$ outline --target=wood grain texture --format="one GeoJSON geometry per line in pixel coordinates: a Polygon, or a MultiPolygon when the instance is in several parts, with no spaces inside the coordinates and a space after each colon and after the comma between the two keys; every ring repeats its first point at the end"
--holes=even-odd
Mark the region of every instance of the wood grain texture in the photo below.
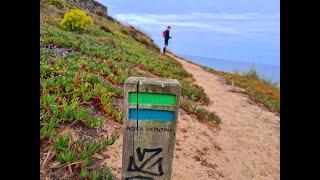
{"type": "Polygon", "coordinates": [[[172,80],[155,78],[131,77],[125,82],[124,103],[124,131],[123,146],[122,179],[145,179],[166,180],[171,179],[172,164],[178,116],[179,105],[179,101],[181,90],[181,84],[176,80],[172,80]],[[176,105],[172,106],[145,104],[138,107],[138,113],[140,108],[154,110],[166,110],[173,111],[175,115],[173,121],[159,121],[155,120],[141,121],[129,120],[129,108],[137,108],[133,105],[129,106],[129,92],[137,92],[137,82],[140,81],[139,88],[139,92],[175,95],[176,99],[176,105]]]}

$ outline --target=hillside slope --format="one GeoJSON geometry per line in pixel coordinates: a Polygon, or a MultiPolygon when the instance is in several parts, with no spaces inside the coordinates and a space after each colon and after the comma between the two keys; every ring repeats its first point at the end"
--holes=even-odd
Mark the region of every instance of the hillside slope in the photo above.
{"type": "Polygon", "coordinates": [[[113,167],[104,166],[102,162],[111,157],[112,152],[106,150],[113,144],[119,142],[118,138],[121,137],[123,93],[123,83],[130,76],[136,76],[155,77],[177,79],[182,85],[182,96],[181,107],[188,113],[194,115],[197,119],[210,125],[216,125],[220,123],[219,117],[212,111],[205,110],[203,106],[210,104],[210,100],[202,88],[196,84],[193,76],[184,69],[180,63],[169,57],[162,55],[156,45],[143,33],[132,27],[124,26],[110,17],[103,17],[87,12],[93,20],[93,24],[83,31],[66,31],[61,29],[59,25],[65,13],[75,5],[63,0],[42,0],[40,8],[40,81],[41,85],[40,92],[40,133],[41,137],[40,158],[41,178],[78,179],[82,177],[89,177],[94,178],[98,176],[105,177],[113,176],[108,169],[113,167]]]}
{"type": "MultiPolygon", "coordinates": [[[[41,179],[78,179],[82,177],[112,179],[117,179],[121,178],[122,129],[123,82],[130,76],[138,76],[172,78],[179,80],[183,88],[175,151],[173,165],[173,179],[279,179],[279,134],[280,120],[279,116],[254,102],[251,97],[244,94],[244,90],[227,84],[225,80],[218,74],[210,73],[199,66],[188,62],[173,55],[163,56],[149,37],[132,27],[125,26],[109,17],[102,17],[89,13],[94,20],[93,24],[84,31],[80,32],[64,31],[58,26],[69,5],[63,0],[49,0],[63,2],[63,6],[51,5],[45,0],[41,2],[40,50],[41,112],[40,116],[41,134],[40,161],[41,179]]],[[[268,92],[265,88],[261,88],[265,94],[273,95],[275,90],[268,92]]],[[[278,99],[277,92],[272,99],[278,99]]],[[[271,106],[278,110],[278,105],[271,106]]]]}
{"type": "MultiPolygon", "coordinates": [[[[228,85],[223,77],[208,72],[197,65],[188,62],[175,56],[168,54],[168,55],[180,62],[187,71],[193,74],[197,84],[203,87],[213,103],[206,107],[209,110],[215,110],[218,115],[222,119],[222,123],[219,128],[210,126],[197,120],[195,116],[189,115],[181,109],[180,113],[177,130],[176,144],[173,163],[173,179],[231,179],[247,180],[248,179],[280,179],[280,118],[277,114],[258,104],[251,100],[250,97],[240,92],[245,91],[232,85],[228,85]]],[[[121,168],[122,152],[117,150],[122,149],[122,136],[120,136],[120,140],[106,150],[110,153],[110,158],[102,162],[109,167],[117,179],[121,179],[121,168]]]]}

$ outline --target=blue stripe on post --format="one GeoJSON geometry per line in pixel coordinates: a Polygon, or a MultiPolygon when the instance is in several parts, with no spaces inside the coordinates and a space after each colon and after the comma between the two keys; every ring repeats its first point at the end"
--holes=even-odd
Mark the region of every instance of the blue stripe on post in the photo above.
{"type": "MultiPolygon", "coordinates": [[[[173,111],[161,110],[143,109],[139,109],[138,112],[138,120],[143,121],[148,120],[152,120],[165,122],[172,121],[175,119],[175,112],[173,111]]],[[[135,109],[129,109],[129,119],[134,121],[137,120],[137,110],[135,109]]]]}

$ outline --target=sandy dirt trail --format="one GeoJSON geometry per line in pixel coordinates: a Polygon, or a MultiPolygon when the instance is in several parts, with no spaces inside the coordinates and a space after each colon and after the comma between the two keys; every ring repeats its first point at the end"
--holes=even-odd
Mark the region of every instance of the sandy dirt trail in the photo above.
{"type": "MultiPolygon", "coordinates": [[[[200,67],[176,57],[171,56],[181,63],[185,69],[193,75],[198,85],[204,88],[212,102],[206,109],[213,111],[221,118],[222,122],[219,129],[200,122],[193,116],[188,115],[181,110],[178,125],[175,152],[173,163],[173,179],[191,180],[206,179],[230,179],[234,180],[251,179],[280,179],[280,117],[253,102],[246,95],[238,93],[232,92],[235,87],[226,84],[220,76],[212,74],[204,70],[200,67]]],[[[120,178],[121,174],[122,134],[117,142],[106,151],[111,157],[104,162],[110,167],[113,174],[120,178]]]]}

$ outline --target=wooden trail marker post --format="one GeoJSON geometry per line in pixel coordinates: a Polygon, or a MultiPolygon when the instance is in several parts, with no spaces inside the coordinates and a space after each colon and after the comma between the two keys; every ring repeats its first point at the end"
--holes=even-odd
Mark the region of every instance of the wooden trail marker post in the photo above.
{"type": "Polygon", "coordinates": [[[125,83],[124,106],[124,130],[123,145],[122,168],[122,179],[128,180],[133,179],[166,180],[171,179],[172,164],[175,142],[176,130],[179,108],[179,101],[181,90],[181,85],[177,80],[169,79],[134,77],[129,77],[125,83]]]}

